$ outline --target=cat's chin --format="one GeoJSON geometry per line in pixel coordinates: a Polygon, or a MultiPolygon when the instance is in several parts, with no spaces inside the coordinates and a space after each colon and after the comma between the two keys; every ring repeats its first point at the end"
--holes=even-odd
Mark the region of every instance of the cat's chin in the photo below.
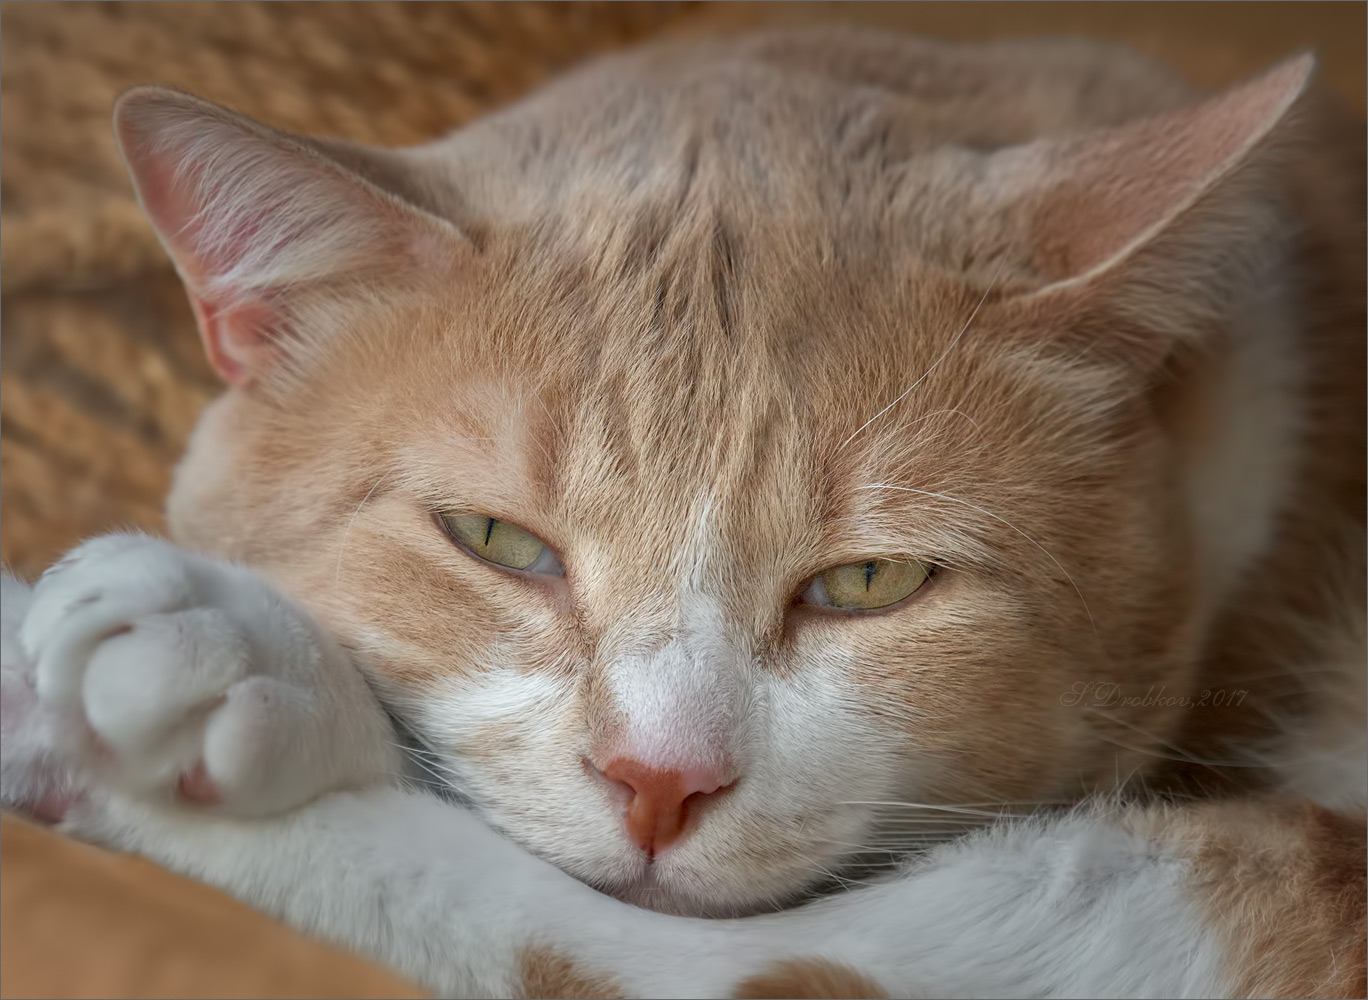
{"type": "Polygon", "coordinates": [[[723,895],[701,893],[663,874],[656,866],[644,864],[638,876],[611,884],[595,884],[595,888],[622,901],[642,908],[672,915],[702,918],[736,918],[772,912],[787,908],[804,895],[806,888],[798,885],[781,899],[771,892],[749,896],[734,889],[723,895]]]}
{"type": "Polygon", "coordinates": [[[759,903],[748,905],[731,900],[724,901],[703,899],[651,882],[644,882],[607,890],[609,895],[636,906],[671,915],[701,918],[736,918],[774,910],[773,906],[759,903]]]}

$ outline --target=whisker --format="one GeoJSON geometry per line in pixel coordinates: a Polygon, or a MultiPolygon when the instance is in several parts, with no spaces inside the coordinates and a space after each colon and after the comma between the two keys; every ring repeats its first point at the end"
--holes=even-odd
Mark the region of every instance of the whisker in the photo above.
{"type": "Polygon", "coordinates": [[[897,801],[870,801],[844,801],[835,804],[854,806],[870,806],[913,810],[922,809],[935,812],[947,812],[956,814],[997,818],[1006,815],[1003,810],[1010,806],[1041,807],[1053,807],[1069,804],[1063,800],[992,801],[956,804],[920,803],[897,801]]]}
{"type": "Polygon", "coordinates": [[[445,787],[449,787],[450,783],[446,781],[444,775],[432,768],[420,758],[411,758],[415,764],[434,779],[436,779],[434,783],[445,787]]]}
{"type": "Polygon", "coordinates": [[[462,775],[455,769],[438,758],[434,752],[416,746],[400,744],[390,741],[392,745],[401,750],[408,761],[435,780],[430,780],[411,774],[405,776],[413,780],[428,784],[449,793],[453,793],[464,798],[468,797],[462,787],[462,775]]]}
{"type": "Polygon", "coordinates": [[[962,812],[951,813],[941,812],[932,812],[924,813],[920,810],[908,810],[885,807],[881,809],[877,808],[874,813],[887,821],[908,824],[930,823],[935,824],[974,822],[985,819],[990,820],[1001,818],[1009,818],[1014,815],[1030,815],[1026,813],[1013,814],[1010,810],[984,810],[978,813],[962,812]]]}
{"type": "MultiPolygon", "coordinates": [[[[1298,764],[1313,762],[1321,759],[1320,755],[1312,754],[1297,758],[1268,759],[1254,761],[1202,759],[1187,753],[1178,748],[1169,747],[1174,753],[1167,753],[1143,747],[1133,746],[1113,737],[1098,732],[1097,736],[1105,742],[1135,753],[1145,754],[1155,758],[1190,764],[1216,770],[1225,768],[1242,769],[1272,769],[1298,764]]],[[[1149,736],[1147,733],[1118,719],[1113,719],[1142,735],[1149,736]]]]}
{"type": "Polygon", "coordinates": [[[379,487],[395,473],[392,469],[379,478],[367,492],[355,509],[352,513],[344,530],[339,547],[334,578],[334,587],[338,586],[345,551],[350,532],[361,511],[379,487]]]}
{"type": "MultiPolygon", "coordinates": [[[[1093,706],[1083,705],[1084,710],[1101,717],[1111,723],[1122,726],[1129,730],[1154,742],[1178,756],[1168,758],[1211,768],[1212,764],[1202,762],[1190,756],[1179,746],[1171,743],[1113,714],[1093,706]]],[[[1130,747],[1111,738],[1107,734],[1097,733],[1099,737],[1108,743],[1138,752],[1146,753],[1150,751],[1130,747]]]]}
{"type": "Polygon", "coordinates": [[[998,266],[985,290],[964,324],[946,348],[932,363],[920,377],[891,402],[863,424],[838,446],[838,451],[843,449],[862,432],[881,417],[896,406],[926,379],[957,345],[968,330],[997,283],[1006,261],[1004,256],[999,262],[998,266]]]}
{"type": "Polygon", "coordinates": [[[853,848],[856,852],[894,854],[901,853],[893,849],[883,848],[874,846],[824,838],[818,841],[818,842],[853,848]]]}
{"type": "Polygon", "coordinates": [[[424,778],[414,775],[406,775],[401,778],[401,784],[407,787],[419,786],[435,788],[441,790],[449,790],[449,786],[445,782],[441,782],[424,778]]]}
{"type": "MultiPolygon", "coordinates": [[[[422,756],[438,762],[445,762],[445,756],[435,751],[422,747],[411,745],[401,746],[406,752],[422,756]]],[[[399,744],[392,744],[396,746],[400,746],[399,744]]]]}
{"type": "Polygon", "coordinates": [[[876,885],[878,883],[867,882],[855,879],[849,879],[835,873],[820,865],[809,865],[809,870],[814,871],[824,875],[833,881],[840,884],[842,888],[848,890],[851,885],[870,886],[876,885]]]}

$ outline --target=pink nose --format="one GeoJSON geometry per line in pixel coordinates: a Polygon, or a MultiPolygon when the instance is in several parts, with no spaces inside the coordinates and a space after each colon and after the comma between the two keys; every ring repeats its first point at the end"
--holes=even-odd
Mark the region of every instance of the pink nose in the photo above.
{"type": "Polygon", "coordinates": [[[629,795],[625,819],[628,834],[647,855],[652,857],[675,842],[688,828],[691,818],[706,801],[731,788],[733,784],[720,769],[704,768],[669,769],[653,767],[628,758],[617,758],[600,770],[604,777],[623,786],[629,795]]]}

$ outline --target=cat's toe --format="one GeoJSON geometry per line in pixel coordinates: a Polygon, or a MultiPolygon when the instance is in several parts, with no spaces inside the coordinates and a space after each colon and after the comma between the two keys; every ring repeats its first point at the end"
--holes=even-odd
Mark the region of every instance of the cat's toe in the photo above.
{"type": "Polygon", "coordinates": [[[248,644],[234,624],[221,612],[212,608],[194,608],[184,611],[144,616],[98,644],[89,659],[81,699],[85,718],[96,737],[109,752],[122,780],[135,788],[148,791],[173,788],[203,764],[206,733],[216,715],[223,711],[232,687],[247,675],[250,659],[248,644]]]}
{"type": "Polygon", "coordinates": [[[18,631],[19,648],[34,667],[38,694],[50,705],[65,712],[78,713],[87,666],[100,644],[124,633],[140,618],[188,607],[193,591],[187,568],[167,544],[142,536],[111,536],[86,543],[69,553],[42,577],[33,590],[31,603],[18,631]]]}
{"type": "MultiPolygon", "coordinates": [[[[161,540],[143,536],[112,536],[88,542],[74,550],[39,580],[19,630],[17,649],[32,666],[32,685],[41,709],[51,717],[52,743],[60,747],[76,769],[136,792],[168,794],[204,766],[205,735],[216,713],[227,704],[230,690],[248,674],[251,649],[241,629],[226,612],[202,603],[191,557],[161,540]]],[[[207,798],[208,779],[187,787],[207,798]]]]}

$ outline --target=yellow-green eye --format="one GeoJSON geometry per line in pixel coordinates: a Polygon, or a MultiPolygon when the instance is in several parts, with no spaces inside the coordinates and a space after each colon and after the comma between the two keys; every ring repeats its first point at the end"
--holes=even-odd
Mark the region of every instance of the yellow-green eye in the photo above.
{"type": "Polygon", "coordinates": [[[890,606],[907,598],[925,583],[934,569],[934,565],[916,560],[894,560],[880,559],[844,565],[827,570],[813,579],[802,595],[802,600],[807,603],[848,610],[871,610],[890,606]]]}
{"type": "Polygon", "coordinates": [[[494,564],[523,571],[560,575],[563,570],[551,549],[533,535],[504,521],[482,515],[439,513],[440,522],[451,537],[478,557],[494,564]]]}

